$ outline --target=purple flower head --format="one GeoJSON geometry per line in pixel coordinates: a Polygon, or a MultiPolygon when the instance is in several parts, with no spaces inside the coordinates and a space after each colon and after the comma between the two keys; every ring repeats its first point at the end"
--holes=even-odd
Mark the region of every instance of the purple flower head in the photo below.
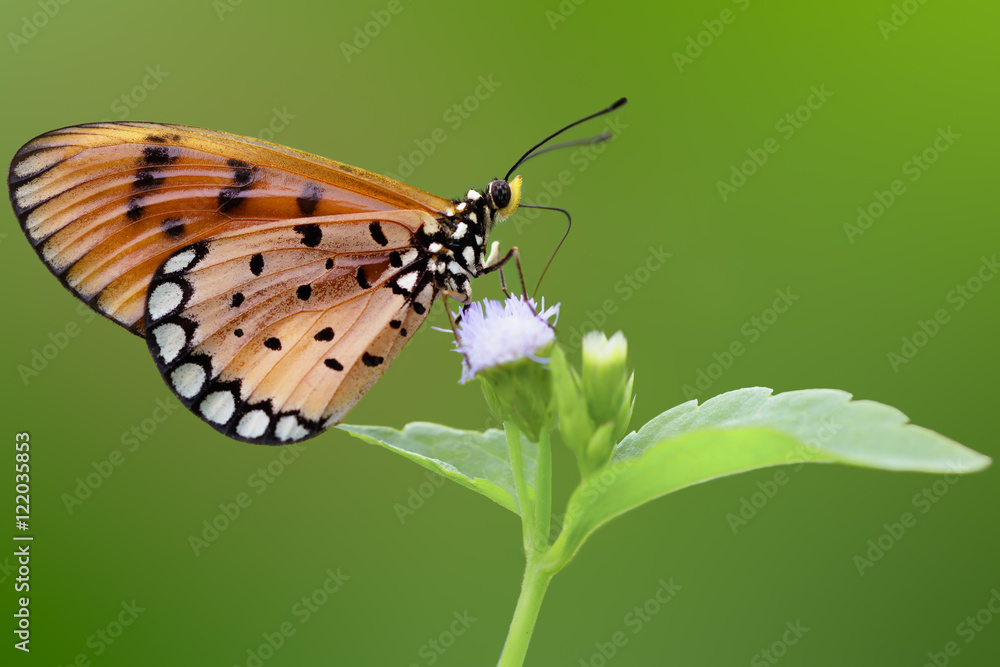
{"type": "Polygon", "coordinates": [[[559,304],[545,309],[544,297],[537,312],[534,300],[512,295],[503,302],[488,300],[472,303],[463,314],[458,329],[457,351],[464,356],[462,383],[472,378],[482,370],[526,358],[542,363],[546,361],[536,354],[555,340],[554,323],[558,318],[559,304]]]}

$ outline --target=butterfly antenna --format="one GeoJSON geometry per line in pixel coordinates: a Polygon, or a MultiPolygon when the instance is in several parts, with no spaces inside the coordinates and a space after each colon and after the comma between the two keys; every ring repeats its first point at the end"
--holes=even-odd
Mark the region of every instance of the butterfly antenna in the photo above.
{"type": "Polygon", "coordinates": [[[537,156],[547,152],[564,148],[581,145],[586,145],[600,143],[610,140],[614,135],[608,130],[594,136],[565,141],[538,149],[531,153],[521,161],[521,164],[537,156]]]}
{"type": "Polygon", "coordinates": [[[525,204],[521,204],[521,208],[528,208],[541,209],[561,212],[567,217],[567,227],[565,232],[547,262],[540,276],[535,289],[532,295],[532,299],[536,298],[542,281],[556,255],[570,233],[572,222],[571,215],[567,210],[557,207],[525,204]]]}
{"type": "MultiPolygon", "coordinates": [[[[511,174],[525,161],[530,158],[535,151],[553,139],[570,129],[584,122],[611,112],[621,107],[627,102],[627,98],[622,97],[606,108],[578,120],[562,128],[536,144],[522,155],[520,159],[511,167],[504,178],[504,180],[509,180],[511,174]]],[[[588,143],[586,140],[581,143],[588,143]]]]}

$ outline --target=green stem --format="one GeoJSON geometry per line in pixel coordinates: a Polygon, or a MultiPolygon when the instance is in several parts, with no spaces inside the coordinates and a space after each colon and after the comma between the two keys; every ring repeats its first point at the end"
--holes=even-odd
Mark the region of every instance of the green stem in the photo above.
{"type": "Polygon", "coordinates": [[[540,608],[548,585],[555,572],[539,566],[534,558],[529,557],[525,570],[521,590],[505,644],[496,667],[522,667],[540,608]]]}
{"type": "Polygon", "coordinates": [[[526,554],[530,554],[533,550],[535,534],[534,521],[534,508],[529,493],[529,487],[524,473],[523,458],[521,444],[521,434],[516,425],[505,421],[504,426],[512,469],[519,510],[522,520],[522,528],[524,549],[526,554]]]}
{"type": "Polygon", "coordinates": [[[552,464],[550,442],[550,429],[547,424],[541,431],[538,446],[535,500],[535,529],[534,548],[540,557],[548,549],[550,540],[549,535],[551,520],[552,486],[552,464]]]}

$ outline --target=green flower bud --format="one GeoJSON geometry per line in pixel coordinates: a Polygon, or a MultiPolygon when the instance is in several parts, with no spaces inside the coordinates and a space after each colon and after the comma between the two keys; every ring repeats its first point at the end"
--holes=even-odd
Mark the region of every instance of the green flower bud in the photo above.
{"type": "Polygon", "coordinates": [[[551,363],[553,390],[558,411],[560,432],[565,443],[576,455],[581,473],[585,477],[608,462],[615,444],[626,434],[634,405],[632,393],[633,377],[626,369],[627,341],[620,331],[609,339],[603,333],[592,332],[584,336],[582,373],[578,374],[568,363],[562,350],[558,348],[553,352],[551,363]]]}

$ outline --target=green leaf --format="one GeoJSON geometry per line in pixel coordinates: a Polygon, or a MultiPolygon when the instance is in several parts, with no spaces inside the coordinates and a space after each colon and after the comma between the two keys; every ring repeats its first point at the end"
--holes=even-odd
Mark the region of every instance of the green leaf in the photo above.
{"type": "Polygon", "coordinates": [[[570,558],[589,535],[612,518],[655,498],[711,479],[768,466],[808,462],[846,464],[890,470],[947,473],[965,473],[985,469],[992,460],[933,431],[909,424],[906,415],[891,407],[872,401],[851,401],[850,393],[826,389],[795,391],[772,396],[768,388],[747,388],[720,395],[699,406],[695,400],[670,409],[629,435],[616,447],[610,464],[584,480],[571,497],[562,534],[558,540],[562,558],[570,558]]]}
{"type": "MultiPolygon", "coordinates": [[[[513,476],[504,432],[493,428],[483,432],[459,430],[432,423],[416,422],[409,424],[401,431],[385,427],[340,424],[339,428],[369,443],[380,445],[413,461],[426,468],[482,494],[519,515],[513,476]]],[[[537,463],[537,445],[522,437],[522,449],[525,461],[525,475],[530,487],[534,488],[537,463]]]]}

